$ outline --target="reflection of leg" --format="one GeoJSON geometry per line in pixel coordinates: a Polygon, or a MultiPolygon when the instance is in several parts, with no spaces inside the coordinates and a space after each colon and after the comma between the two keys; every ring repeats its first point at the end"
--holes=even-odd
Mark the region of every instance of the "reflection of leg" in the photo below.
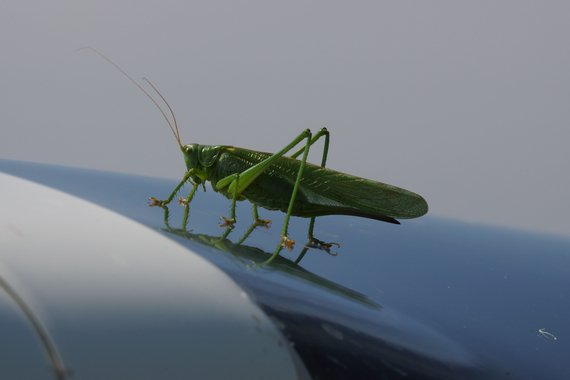
{"type": "Polygon", "coordinates": [[[187,226],[189,211],[189,205],[193,198],[198,186],[196,182],[189,194],[185,199],[181,197],[179,197],[178,203],[184,206],[184,210],[182,223],[182,227],[185,231],[187,227],[187,226]]]}
{"type": "Polygon", "coordinates": [[[222,241],[226,239],[228,235],[232,232],[233,228],[233,226],[229,226],[231,227],[227,227],[223,234],[217,239],[220,241],[222,241]]]}
{"type": "MultiPolygon", "coordinates": [[[[319,132],[317,132],[311,140],[310,145],[314,144],[320,137],[324,136],[325,138],[322,157],[320,166],[324,168],[326,166],[326,162],[328,155],[328,151],[330,139],[330,134],[326,128],[322,128],[319,132]]],[[[308,245],[313,241],[313,232],[315,221],[315,217],[311,217],[308,233],[309,242],[308,245]]],[[[297,151],[291,158],[296,158],[303,151],[297,151]]]]}
{"type": "Polygon", "coordinates": [[[161,206],[164,212],[163,215],[163,219],[164,223],[167,228],[167,229],[172,230],[172,228],[169,223],[169,210],[167,206],[161,206]]]}
{"type": "Polygon", "coordinates": [[[269,228],[271,224],[271,220],[261,219],[259,217],[257,205],[252,203],[253,217],[253,222],[249,227],[242,237],[238,240],[236,244],[239,245],[243,243],[258,226],[262,226],[266,228],[269,228]]]}
{"type": "Polygon", "coordinates": [[[279,254],[283,247],[285,247],[290,250],[293,248],[295,241],[288,237],[288,227],[294,204],[299,187],[303,174],[311,143],[312,133],[307,129],[300,134],[293,142],[279,152],[278,154],[282,155],[286,153],[303,140],[306,139],[305,145],[302,151],[303,153],[296,179],[293,188],[285,218],[281,234],[281,239],[274,252],[271,256],[264,264],[267,264],[274,260],[279,254]]]}
{"type": "Polygon", "coordinates": [[[236,245],[241,245],[250,235],[255,229],[258,225],[254,222],[255,223],[252,223],[244,234],[236,243],[236,245]]]}
{"type": "Polygon", "coordinates": [[[299,264],[300,262],[304,257],[308,251],[309,247],[307,246],[305,246],[300,253],[297,258],[294,262],[294,264],[299,264]]]}
{"type": "Polygon", "coordinates": [[[340,244],[335,242],[324,242],[314,237],[313,233],[315,220],[317,218],[313,217],[310,222],[308,233],[308,242],[305,247],[311,248],[315,248],[324,250],[331,255],[336,256],[336,253],[331,252],[330,249],[334,246],[340,249],[340,244]]]}
{"type": "Polygon", "coordinates": [[[209,244],[218,249],[220,249],[225,251],[228,250],[224,248],[220,248],[221,245],[223,247],[225,243],[224,242],[227,238],[229,234],[233,231],[233,227],[226,227],[223,234],[218,237],[214,237],[209,244]]]}

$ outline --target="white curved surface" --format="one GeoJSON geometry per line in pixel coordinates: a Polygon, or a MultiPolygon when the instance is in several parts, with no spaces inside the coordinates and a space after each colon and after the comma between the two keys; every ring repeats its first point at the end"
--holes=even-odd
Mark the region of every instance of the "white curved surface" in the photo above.
{"type": "Polygon", "coordinates": [[[0,218],[0,274],[22,298],[41,322],[57,349],[66,369],[80,379],[201,379],[256,378],[291,379],[299,377],[288,343],[264,314],[228,276],[204,259],[155,232],[122,216],[62,192],[15,177],[0,173],[0,198],[3,202],[0,218]]]}

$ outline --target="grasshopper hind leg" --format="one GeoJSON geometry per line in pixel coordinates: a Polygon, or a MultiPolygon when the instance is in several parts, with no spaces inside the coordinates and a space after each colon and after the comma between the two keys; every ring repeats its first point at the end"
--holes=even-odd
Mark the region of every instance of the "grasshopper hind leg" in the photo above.
{"type": "MultiPolygon", "coordinates": [[[[308,232],[308,241],[302,251],[295,263],[298,263],[306,253],[309,248],[321,249],[330,254],[335,256],[337,255],[330,251],[333,246],[340,247],[340,244],[333,242],[325,242],[315,238],[313,234],[316,217],[311,217],[308,232]]],[[[312,137],[310,144],[314,144],[317,140],[323,136],[325,138],[320,166],[324,168],[326,165],[330,140],[330,133],[326,128],[322,128],[312,137]]],[[[299,150],[290,157],[295,158],[301,154],[304,150],[299,150]]]]}
{"type": "MultiPolygon", "coordinates": [[[[228,225],[235,223],[235,204],[238,197],[241,194],[265,171],[277,160],[286,154],[303,141],[306,140],[303,149],[291,156],[295,159],[299,154],[303,154],[292,191],[283,226],[279,243],[274,252],[266,263],[273,261],[278,255],[282,248],[292,249],[295,243],[294,240],[288,237],[288,228],[296,197],[306,164],[310,146],[322,136],[327,136],[325,143],[325,150],[324,159],[326,159],[326,152],[328,149],[328,131],[323,128],[314,137],[309,128],[305,130],[283,149],[244,171],[240,173],[232,174],[217,181],[216,186],[216,190],[227,189],[228,193],[233,194],[232,203],[231,218],[226,218],[228,225]]],[[[225,221],[223,225],[227,225],[225,221]]]]}
{"type": "MultiPolygon", "coordinates": [[[[331,255],[336,256],[336,253],[331,251],[332,246],[340,247],[340,244],[333,242],[325,242],[315,238],[313,233],[316,217],[312,217],[310,220],[307,236],[308,236],[308,240],[301,252],[295,261],[295,265],[299,263],[308,251],[311,248],[320,249],[331,255]]],[[[326,128],[322,128],[311,138],[310,145],[314,144],[318,139],[324,136],[325,139],[323,147],[323,151],[320,166],[325,168],[327,159],[330,140],[330,133],[326,128]]],[[[303,148],[291,156],[292,158],[296,158],[303,153],[303,148]]]]}
{"type": "Polygon", "coordinates": [[[328,135],[328,131],[325,128],[317,133],[314,138],[310,130],[305,130],[295,141],[294,139],[295,144],[306,138],[305,146],[299,151],[294,154],[290,157],[295,158],[302,153],[301,164],[299,168],[291,196],[282,231],[280,241],[274,252],[266,262],[266,265],[275,259],[283,248],[287,248],[289,251],[293,249],[295,242],[294,240],[288,237],[288,227],[294,204],[298,190],[303,174],[309,151],[312,144],[322,135],[328,135]]]}

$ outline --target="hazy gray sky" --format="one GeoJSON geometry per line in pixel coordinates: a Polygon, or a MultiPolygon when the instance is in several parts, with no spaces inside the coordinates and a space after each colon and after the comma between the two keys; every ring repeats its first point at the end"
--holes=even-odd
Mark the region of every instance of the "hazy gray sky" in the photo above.
{"type": "Polygon", "coordinates": [[[570,101],[570,3],[563,1],[434,1],[430,2],[332,1],[81,1],[4,1],[0,5],[0,157],[168,177],[180,177],[185,167],[172,137],[154,106],[109,65],[89,51],[75,51],[86,44],[104,52],[137,78],[149,76],[175,108],[185,142],[237,145],[271,152],[285,145],[304,128],[328,127],[332,133],[329,167],[408,188],[421,194],[430,202],[430,214],[570,235],[567,218],[570,211],[569,145],[570,101]]]}

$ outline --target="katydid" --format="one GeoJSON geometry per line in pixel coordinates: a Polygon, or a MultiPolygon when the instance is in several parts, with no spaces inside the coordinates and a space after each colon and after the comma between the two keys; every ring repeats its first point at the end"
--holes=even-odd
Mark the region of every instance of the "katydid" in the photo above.
{"type": "Polygon", "coordinates": [[[279,210],[286,213],[281,236],[280,246],[291,249],[295,242],[287,236],[290,216],[311,217],[330,215],[349,215],[370,218],[391,223],[399,224],[396,218],[414,218],[424,215],[428,209],[426,201],[420,196],[412,192],[390,185],[354,176],[329,169],[324,167],[328,148],[329,132],[324,128],[314,135],[307,129],[281,150],[273,154],[229,146],[217,146],[193,144],[185,145],[181,143],[177,126],[172,128],[188,169],[179,184],[165,200],[150,198],[150,206],[164,206],[171,202],[181,187],[187,182],[192,183],[192,189],[188,197],[179,201],[186,205],[190,203],[198,186],[209,181],[214,189],[232,200],[230,217],[225,219],[224,225],[231,226],[235,223],[235,213],[236,201],[247,199],[256,206],[271,210],[279,210]],[[307,162],[307,156],[310,148],[319,138],[325,136],[325,149],[321,167],[307,162]],[[302,149],[290,156],[285,155],[304,140],[304,145],[302,149]],[[296,159],[301,153],[303,158],[296,159]]]}
{"type": "MultiPolygon", "coordinates": [[[[175,115],[164,98],[151,82],[143,78],[161,98],[168,108],[172,121],[153,98],[121,68],[105,56],[94,49],[90,48],[114,66],[143,92],[161,112],[173,134],[182,153],[187,169],[182,179],[165,200],[149,197],[149,206],[164,207],[170,203],[184,184],[190,183],[192,188],[188,196],[179,200],[187,209],[198,187],[210,181],[213,189],[231,200],[230,216],[221,224],[231,229],[236,221],[236,202],[248,199],[253,204],[254,220],[259,225],[266,225],[270,222],[258,218],[257,206],[272,210],[279,210],[286,213],[279,244],[268,261],[274,260],[283,247],[292,249],[295,242],[287,235],[290,216],[311,217],[308,237],[312,238],[315,217],[329,215],[349,215],[370,218],[399,225],[398,219],[417,218],[427,213],[428,205],[420,195],[404,189],[325,168],[329,144],[329,132],[324,128],[313,135],[309,129],[303,131],[285,147],[274,154],[225,145],[182,144],[175,115]],[[324,146],[321,165],[314,165],[306,161],[311,145],[324,136],[324,146]],[[303,146],[297,151],[293,150],[298,146],[303,146]]],[[[328,245],[315,239],[319,244],[328,245]]]]}

